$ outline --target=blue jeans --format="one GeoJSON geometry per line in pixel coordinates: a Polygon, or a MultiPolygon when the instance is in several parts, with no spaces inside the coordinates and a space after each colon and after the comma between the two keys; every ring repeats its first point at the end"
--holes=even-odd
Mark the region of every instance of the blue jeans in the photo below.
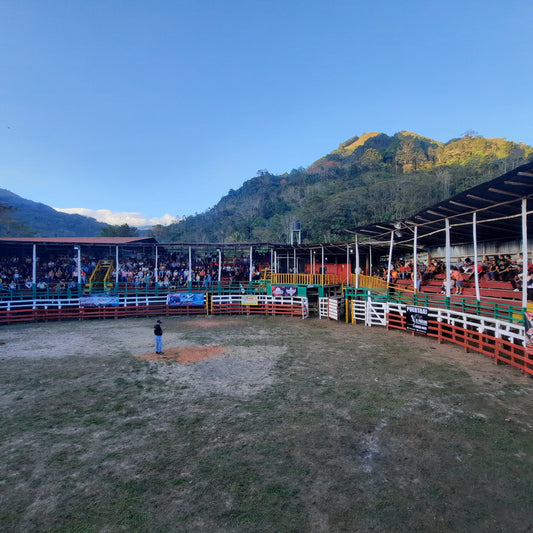
{"type": "Polygon", "coordinates": [[[162,340],[162,336],[160,336],[154,335],[155,339],[156,347],[156,352],[162,352],[163,343],[162,340]]]}

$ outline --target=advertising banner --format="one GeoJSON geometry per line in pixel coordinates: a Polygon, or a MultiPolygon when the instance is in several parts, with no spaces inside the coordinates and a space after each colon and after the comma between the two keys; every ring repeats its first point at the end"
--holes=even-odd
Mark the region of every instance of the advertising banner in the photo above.
{"type": "Polygon", "coordinates": [[[167,305],[172,306],[182,306],[201,305],[205,305],[205,293],[169,293],[167,296],[167,305]]]}
{"type": "Polygon", "coordinates": [[[423,307],[410,306],[406,306],[406,329],[412,331],[427,334],[428,324],[428,309],[423,307]]]}
{"type": "Polygon", "coordinates": [[[112,306],[115,307],[119,306],[119,296],[103,295],[89,295],[87,296],[80,296],[80,307],[108,307],[112,306]]]}
{"type": "Polygon", "coordinates": [[[241,305],[258,305],[258,298],[257,296],[249,295],[245,295],[241,297],[241,305]]]}
{"type": "Polygon", "coordinates": [[[292,297],[297,295],[297,287],[291,286],[272,286],[272,295],[277,296],[288,296],[292,297]]]}

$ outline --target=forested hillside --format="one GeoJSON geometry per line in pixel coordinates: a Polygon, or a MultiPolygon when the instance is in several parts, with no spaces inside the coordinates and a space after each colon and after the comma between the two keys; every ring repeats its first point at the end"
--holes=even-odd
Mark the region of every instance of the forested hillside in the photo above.
{"type": "Polygon", "coordinates": [[[99,236],[106,225],[91,218],[79,215],[61,213],[46,205],[25,199],[5,189],[0,189],[0,237],[86,237],[99,236]]]}
{"type": "Polygon", "coordinates": [[[497,176],[533,159],[533,147],[501,139],[487,139],[472,133],[443,143],[409,132],[403,131],[391,136],[374,132],[351,138],[329,154],[315,162],[306,169],[300,168],[282,175],[272,175],[266,170],[259,171],[257,176],[247,181],[237,190],[232,190],[207,212],[188,217],[171,226],[154,228],[154,235],[162,242],[221,242],[254,241],[288,242],[292,221],[301,221],[304,242],[346,242],[351,236],[345,229],[373,222],[405,218],[417,211],[497,176]]]}

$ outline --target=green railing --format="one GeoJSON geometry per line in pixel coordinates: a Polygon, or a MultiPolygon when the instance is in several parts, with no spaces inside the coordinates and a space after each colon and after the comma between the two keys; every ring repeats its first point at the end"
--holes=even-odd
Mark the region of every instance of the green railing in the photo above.
{"type": "Polygon", "coordinates": [[[514,304],[508,304],[500,302],[480,301],[473,298],[459,296],[447,297],[434,294],[412,293],[401,291],[396,291],[373,289],[357,289],[350,287],[345,287],[345,297],[353,299],[360,298],[365,300],[370,298],[375,301],[384,302],[388,301],[410,305],[423,307],[444,308],[450,310],[481,316],[486,316],[513,323],[522,324],[524,320],[524,310],[520,305],[514,304]]]}
{"type": "Polygon", "coordinates": [[[213,294],[234,294],[239,292],[243,294],[267,294],[267,286],[259,281],[249,282],[217,282],[199,283],[193,282],[180,285],[174,284],[167,285],[162,283],[154,283],[148,286],[123,283],[99,282],[76,284],[78,283],[50,284],[40,289],[36,284],[30,287],[23,285],[18,285],[13,289],[6,288],[0,289],[0,301],[51,299],[66,299],[77,298],[84,295],[101,294],[133,296],[157,296],[175,292],[207,292],[213,294]]]}
{"type": "MultiPolygon", "coordinates": [[[[218,295],[239,293],[252,295],[266,294],[269,286],[264,281],[242,282],[215,281],[210,283],[188,283],[180,285],[158,283],[154,283],[148,286],[135,286],[134,284],[122,283],[51,284],[40,290],[35,284],[31,288],[21,284],[13,290],[4,288],[0,290],[0,301],[69,299],[92,294],[103,294],[127,296],[158,296],[176,292],[205,292],[218,295]]],[[[444,308],[470,314],[482,316],[488,316],[514,323],[522,323],[524,318],[524,310],[520,305],[500,302],[480,301],[473,298],[459,296],[445,297],[441,295],[425,293],[418,293],[396,290],[345,287],[344,292],[346,298],[371,298],[377,301],[392,301],[414,306],[444,308]]]]}

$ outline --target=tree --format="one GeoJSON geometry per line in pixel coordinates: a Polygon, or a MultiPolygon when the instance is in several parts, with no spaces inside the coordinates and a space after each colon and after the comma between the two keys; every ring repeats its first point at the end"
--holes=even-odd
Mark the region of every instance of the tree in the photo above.
{"type": "Polygon", "coordinates": [[[128,224],[123,224],[121,225],[108,225],[103,228],[101,234],[102,237],[134,237],[138,236],[138,231],[136,227],[129,226],[128,224]]]}
{"type": "Polygon", "coordinates": [[[29,237],[34,236],[37,232],[26,224],[18,221],[11,216],[17,209],[5,202],[0,201],[0,236],[5,237],[22,237],[20,236],[29,237]]]}
{"type": "Polygon", "coordinates": [[[362,156],[360,160],[360,165],[364,168],[371,169],[375,169],[379,167],[383,160],[382,156],[380,154],[377,149],[372,148],[368,148],[362,156]]]}

